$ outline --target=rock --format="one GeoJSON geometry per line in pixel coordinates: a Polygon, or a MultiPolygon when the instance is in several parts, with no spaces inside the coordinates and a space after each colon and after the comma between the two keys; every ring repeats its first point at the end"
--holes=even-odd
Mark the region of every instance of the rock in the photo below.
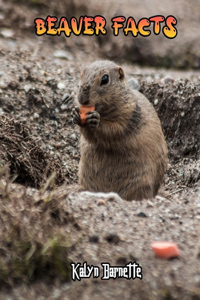
{"type": "Polygon", "coordinates": [[[60,106],[60,110],[63,111],[67,109],[68,107],[68,105],[67,104],[63,104],[60,106]]]}
{"type": "Polygon", "coordinates": [[[164,200],[165,202],[165,198],[161,196],[157,195],[156,194],[156,198],[155,196],[156,200],[163,202],[164,200]]]}
{"type": "Polygon", "coordinates": [[[157,105],[158,103],[158,99],[155,99],[154,101],[154,105],[157,105]]]}
{"type": "Polygon", "coordinates": [[[98,234],[96,234],[94,233],[91,237],[90,235],[89,241],[94,243],[98,243],[99,242],[99,238],[98,234]]]}
{"type": "Polygon", "coordinates": [[[35,118],[33,119],[38,119],[40,117],[38,113],[35,112],[33,116],[35,118]]]}
{"type": "Polygon", "coordinates": [[[147,84],[148,83],[152,83],[153,82],[153,78],[151,76],[147,76],[146,79],[147,84]]]}
{"type": "Polygon", "coordinates": [[[120,241],[120,239],[117,233],[111,233],[109,234],[108,234],[105,236],[105,240],[110,243],[114,243],[115,244],[120,241]]]}
{"type": "Polygon", "coordinates": [[[85,195],[93,197],[93,196],[96,197],[104,198],[108,201],[124,202],[123,201],[123,200],[118,194],[113,192],[105,193],[99,192],[95,193],[95,192],[84,191],[80,193],[83,197],[85,195]]]}
{"type": "Polygon", "coordinates": [[[77,137],[75,133],[74,133],[70,135],[70,138],[74,140],[77,140],[77,137]]]}
{"type": "Polygon", "coordinates": [[[49,117],[50,120],[57,121],[58,119],[56,115],[52,113],[51,113],[49,117]]]}
{"type": "Polygon", "coordinates": [[[129,82],[127,82],[130,87],[134,90],[139,90],[140,89],[140,85],[137,80],[138,79],[132,78],[129,80],[127,81],[129,82]]]}
{"type": "Polygon", "coordinates": [[[2,79],[0,82],[0,88],[4,88],[3,89],[7,87],[7,83],[5,83],[2,79]]]}
{"type": "Polygon", "coordinates": [[[57,85],[58,89],[65,89],[65,87],[66,87],[64,82],[58,82],[57,85]]]}
{"type": "Polygon", "coordinates": [[[72,60],[73,59],[72,55],[68,52],[63,50],[57,50],[53,53],[54,57],[59,58],[60,58],[68,60],[72,60]]]}
{"type": "Polygon", "coordinates": [[[29,91],[30,89],[31,91],[32,87],[30,84],[26,84],[24,87],[25,92],[28,93],[29,91]]]}
{"type": "Polygon", "coordinates": [[[174,79],[172,77],[168,76],[167,76],[165,77],[161,80],[162,85],[163,84],[170,84],[174,82],[174,79]]]}
{"type": "Polygon", "coordinates": [[[62,97],[61,99],[62,103],[67,102],[67,99],[68,101],[70,97],[69,94],[65,93],[62,97]]]}
{"type": "Polygon", "coordinates": [[[14,31],[11,29],[6,28],[2,28],[0,31],[1,35],[6,38],[10,38],[14,36],[14,31]]]}
{"type": "Polygon", "coordinates": [[[139,217],[143,217],[143,218],[148,216],[143,212],[140,212],[136,215],[139,217]]]}
{"type": "Polygon", "coordinates": [[[0,13],[0,20],[3,20],[5,17],[3,13],[0,13]]]}
{"type": "Polygon", "coordinates": [[[98,206],[100,206],[104,205],[105,207],[106,203],[104,199],[100,199],[97,203],[98,206]]]}
{"type": "Polygon", "coordinates": [[[147,206],[149,207],[153,207],[154,206],[152,202],[153,201],[147,200],[147,206]]]}
{"type": "Polygon", "coordinates": [[[19,85],[17,81],[12,81],[9,83],[9,87],[13,90],[17,89],[19,85]]]}
{"type": "Polygon", "coordinates": [[[128,263],[128,259],[124,256],[121,256],[117,258],[116,263],[122,266],[128,263]]]}

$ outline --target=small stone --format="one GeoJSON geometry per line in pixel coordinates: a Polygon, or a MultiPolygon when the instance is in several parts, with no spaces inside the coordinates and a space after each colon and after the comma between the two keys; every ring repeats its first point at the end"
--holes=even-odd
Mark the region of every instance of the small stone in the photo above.
{"type": "Polygon", "coordinates": [[[63,50],[56,50],[53,55],[55,56],[53,57],[60,58],[68,60],[72,60],[73,59],[72,55],[68,52],[63,50]]]}
{"type": "Polygon", "coordinates": [[[24,87],[24,89],[26,93],[29,92],[30,89],[32,89],[32,86],[30,84],[26,84],[24,87]]]}
{"type": "Polygon", "coordinates": [[[70,138],[74,140],[77,140],[77,137],[75,133],[74,133],[70,135],[70,138]]]}
{"type": "MultiPolygon", "coordinates": [[[[45,71],[44,70],[40,70],[40,74],[43,75],[45,75],[45,71]]],[[[48,79],[47,78],[47,80],[48,80],[48,79]]]]}
{"type": "Polygon", "coordinates": [[[157,195],[156,196],[155,198],[160,201],[163,202],[161,201],[165,201],[165,198],[161,196],[157,195]]]}
{"type": "Polygon", "coordinates": [[[180,114],[182,118],[183,117],[185,116],[185,112],[181,112],[180,114]]]}
{"type": "Polygon", "coordinates": [[[14,36],[14,31],[11,29],[6,28],[2,28],[0,32],[2,36],[6,38],[10,38],[14,36]]]}
{"type": "Polygon", "coordinates": [[[196,275],[194,277],[194,282],[196,283],[200,283],[200,276],[196,275]]]}
{"type": "Polygon", "coordinates": [[[100,199],[97,203],[98,206],[100,206],[104,205],[105,207],[106,203],[104,199],[100,199]]]}
{"type": "Polygon", "coordinates": [[[60,142],[56,143],[55,144],[55,148],[59,149],[62,148],[63,144],[60,142]]]}
{"type": "Polygon", "coordinates": [[[154,101],[154,105],[157,105],[159,101],[157,100],[159,99],[155,99],[154,101]]]}
{"type": "Polygon", "coordinates": [[[149,200],[147,200],[147,206],[149,207],[153,207],[154,206],[152,202],[149,200]]]}
{"type": "Polygon", "coordinates": [[[0,20],[3,20],[4,18],[4,14],[0,13],[0,20]]]}
{"type": "Polygon", "coordinates": [[[61,111],[63,111],[67,109],[68,107],[68,105],[64,104],[63,103],[60,107],[61,111]]]}
{"type": "Polygon", "coordinates": [[[139,217],[143,217],[143,218],[148,216],[143,212],[140,212],[136,215],[139,217]]]}
{"type": "Polygon", "coordinates": [[[129,80],[127,81],[129,82],[127,82],[130,87],[134,90],[139,90],[140,89],[140,85],[137,80],[138,79],[132,78],[129,80]]]}
{"type": "Polygon", "coordinates": [[[50,120],[57,121],[58,120],[56,115],[52,113],[51,113],[49,117],[50,120]]]}
{"type": "Polygon", "coordinates": [[[94,243],[98,243],[99,241],[99,236],[98,235],[94,233],[91,237],[90,235],[89,241],[94,243]]]}
{"type": "Polygon", "coordinates": [[[17,89],[18,85],[18,82],[14,81],[12,81],[9,83],[9,87],[13,90],[17,89]]]}
{"type": "Polygon", "coordinates": [[[126,257],[125,256],[121,256],[117,258],[116,263],[123,266],[124,265],[128,263],[128,261],[126,257]]]}
{"type": "Polygon", "coordinates": [[[174,82],[174,79],[172,77],[168,76],[164,77],[161,81],[161,83],[165,84],[169,84],[174,82]]]}
{"type": "Polygon", "coordinates": [[[57,85],[58,88],[61,89],[65,89],[65,87],[66,87],[64,82],[58,82],[57,85]]]}
{"type": "Polygon", "coordinates": [[[62,73],[62,69],[58,69],[57,72],[58,76],[59,75],[62,73]]]}
{"type": "Polygon", "coordinates": [[[0,115],[3,115],[4,113],[3,109],[1,107],[0,109],[0,115]]]}
{"type": "Polygon", "coordinates": [[[109,233],[111,234],[106,235],[105,240],[110,243],[114,243],[115,244],[120,241],[120,239],[118,235],[119,234],[113,233],[109,233]]]}
{"type": "Polygon", "coordinates": [[[68,101],[70,97],[69,94],[67,94],[67,93],[63,95],[61,99],[62,103],[65,102],[67,102],[67,99],[68,101]]]}
{"type": "Polygon", "coordinates": [[[35,112],[33,116],[35,118],[33,119],[38,119],[40,117],[38,113],[35,112]]]}
{"type": "Polygon", "coordinates": [[[151,76],[147,76],[146,79],[147,83],[152,83],[153,81],[153,80],[151,76]]]}
{"type": "Polygon", "coordinates": [[[0,88],[4,88],[3,89],[7,87],[7,85],[3,80],[1,81],[0,82],[0,88]]]}
{"type": "Polygon", "coordinates": [[[28,21],[24,21],[26,22],[24,24],[26,28],[30,28],[32,25],[32,23],[28,21]]]}

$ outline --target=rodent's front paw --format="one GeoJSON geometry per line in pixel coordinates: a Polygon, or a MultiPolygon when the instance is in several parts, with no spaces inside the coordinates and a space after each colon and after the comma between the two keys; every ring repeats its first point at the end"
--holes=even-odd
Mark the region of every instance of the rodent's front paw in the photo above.
{"type": "Polygon", "coordinates": [[[79,108],[80,107],[76,106],[72,109],[71,117],[72,115],[72,119],[74,123],[74,124],[81,125],[82,125],[81,122],[80,116],[79,113],[79,108]]]}
{"type": "Polygon", "coordinates": [[[96,111],[91,111],[87,113],[88,115],[87,119],[86,117],[86,123],[90,126],[88,127],[94,128],[98,127],[100,122],[100,114],[96,111]]]}

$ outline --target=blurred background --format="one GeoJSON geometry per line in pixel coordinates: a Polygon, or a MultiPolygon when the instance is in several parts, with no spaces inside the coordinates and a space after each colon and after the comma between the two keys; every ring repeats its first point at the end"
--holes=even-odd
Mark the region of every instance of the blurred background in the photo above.
{"type": "Polygon", "coordinates": [[[37,0],[0,0],[0,49],[15,50],[25,50],[46,56],[51,54],[58,50],[66,51],[56,54],[72,60],[83,59],[88,61],[99,58],[106,58],[114,60],[121,63],[139,64],[141,66],[150,66],[162,68],[193,69],[200,69],[200,32],[198,29],[200,18],[200,1],[196,0],[189,1],[183,0],[176,1],[172,0],[166,1],[154,0],[150,1],[144,0],[143,1],[135,0],[116,1],[112,0],[91,1],[75,0],[70,1],[64,0],[57,1],[37,0]],[[35,33],[35,29],[34,18],[42,18],[46,19],[48,15],[55,16],[59,19],[64,16],[69,20],[73,17],[88,16],[102,15],[107,21],[106,27],[107,31],[107,35],[91,36],[75,36],[72,34],[68,39],[62,32],[61,36],[49,36],[45,35],[37,37],[35,33]],[[113,35],[111,27],[112,24],[111,19],[116,16],[124,15],[127,19],[131,15],[137,23],[141,18],[149,18],[156,15],[162,15],[166,18],[169,14],[173,16],[177,19],[176,27],[178,31],[178,36],[174,39],[169,39],[164,36],[162,32],[156,36],[153,32],[153,26],[151,25],[150,29],[152,33],[149,37],[142,37],[139,35],[135,38],[130,34],[125,37],[122,31],[117,37],[113,35]]]}

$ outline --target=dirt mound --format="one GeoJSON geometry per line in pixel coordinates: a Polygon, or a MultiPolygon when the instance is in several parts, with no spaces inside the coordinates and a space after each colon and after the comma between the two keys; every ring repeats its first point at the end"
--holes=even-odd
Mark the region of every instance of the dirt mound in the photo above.
{"type": "Polygon", "coordinates": [[[175,81],[169,77],[161,79],[161,82],[148,83],[144,81],[141,81],[141,87],[140,91],[152,102],[159,116],[168,145],[170,162],[168,166],[168,171],[165,183],[165,190],[171,195],[176,194],[176,191],[183,191],[190,187],[192,187],[199,182],[200,178],[200,98],[200,91],[199,84],[188,80],[179,80],[175,81]]]}
{"type": "Polygon", "coordinates": [[[141,82],[141,92],[153,103],[162,123],[163,129],[168,142],[170,154],[170,158],[173,158],[174,160],[186,158],[199,158],[200,152],[200,91],[199,84],[185,80],[174,81],[169,79],[170,83],[162,84],[156,83],[148,84],[145,82],[141,82]]]}
{"type": "Polygon", "coordinates": [[[26,125],[21,124],[20,122],[5,116],[0,116],[0,152],[1,166],[8,167],[10,175],[16,177],[14,182],[20,183],[24,185],[38,188],[39,187],[46,182],[47,179],[54,171],[55,175],[55,183],[59,183],[64,182],[64,177],[61,169],[56,163],[42,148],[37,145],[37,143],[31,136],[30,128],[26,125]]]}
{"type": "MultiPolygon", "coordinates": [[[[108,299],[114,294],[117,300],[124,296],[126,300],[134,295],[135,299],[150,299],[149,295],[154,293],[154,299],[175,299],[180,296],[182,299],[199,298],[199,256],[200,248],[197,244],[199,221],[200,162],[199,157],[199,88],[197,82],[161,78],[157,80],[152,83],[140,80],[141,90],[154,105],[161,120],[169,146],[170,160],[162,192],[165,197],[158,196],[154,199],[140,202],[121,202],[114,197],[107,197],[105,201],[96,197],[82,194],[77,186],[65,185],[51,190],[53,178],[49,178],[39,190],[34,189],[11,183],[8,178],[0,180],[0,229],[0,253],[0,281],[3,288],[2,298],[12,297],[9,288],[13,289],[13,300],[18,295],[24,295],[24,299],[34,299],[39,294],[51,299],[53,293],[58,299],[69,295],[70,299],[77,299],[81,293],[83,297],[103,298],[108,299]],[[79,262],[101,267],[101,262],[108,262],[114,266],[118,265],[122,266],[134,260],[142,266],[143,280],[130,281],[119,279],[107,282],[93,278],[68,283],[71,277],[70,261],[75,263],[79,262]],[[172,240],[180,246],[181,258],[170,261],[158,260],[151,251],[150,245],[153,240],[172,240]]],[[[71,183],[77,181],[77,170],[79,158],[78,133],[69,116],[73,102],[68,101],[69,95],[78,87],[72,87],[70,75],[67,79],[67,97],[56,87],[65,74],[48,84],[43,74],[37,81],[38,68],[47,69],[51,76],[49,68],[50,61],[41,61],[19,84],[17,89],[12,89],[9,83],[5,89],[1,104],[2,113],[8,109],[7,94],[18,104],[8,113],[0,117],[1,140],[0,150],[2,162],[9,165],[12,174],[18,173],[18,178],[26,185],[37,185],[44,179],[42,171],[49,165],[49,170],[53,162],[47,146],[51,145],[55,164],[59,156],[66,162],[70,162],[71,183]],[[41,136],[43,148],[37,144],[37,136],[41,136]],[[28,81],[32,87],[28,92],[24,92],[28,81]],[[18,111],[16,120],[12,113],[13,109],[18,111]],[[34,118],[30,117],[36,112],[41,117],[34,118]],[[41,90],[46,97],[41,99],[41,90]],[[53,124],[50,114],[54,115],[53,124]],[[54,102],[50,101],[53,93],[54,102]],[[34,78],[34,86],[30,78],[34,78]],[[52,130],[52,123],[56,131],[52,130]]],[[[66,62],[65,67],[73,76],[73,82],[77,82],[79,74],[70,69],[70,64],[66,62]]],[[[67,174],[64,164],[59,164],[58,173],[67,174]]],[[[26,56],[27,61],[32,65],[32,57],[26,56]]],[[[9,56],[10,61],[14,62],[16,58],[9,56]]],[[[21,64],[20,58],[14,68],[21,64]]],[[[10,73],[9,80],[14,79],[10,73]]],[[[19,70],[19,77],[23,70],[19,70]]],[[[61,67],[55,64],[57,69],[61,67]]]]}
{"type": "Polygon", "coordinates": [[[0,238],[2,242],[0,248],[1,257],[0,268],[0,284],[5,288],[13,285],[17,283],[28,282],[46,278],[47,282],[56,277],[62,280],[70,280],[70,267],[68,257],[68,252],[71,246],[70,236],[62,227],[70,223],[72,227],[75,222],[73,216],[69,211],[65,199],[69,192],[68,188],[64,187],[56,192],[48,192],[44,189],[39,191],[31,188],[26,188],[16,184],[10,184],[8,179],[4,180],[0,179],[0,205],[1,209],[0,228],[0,238]]]}

